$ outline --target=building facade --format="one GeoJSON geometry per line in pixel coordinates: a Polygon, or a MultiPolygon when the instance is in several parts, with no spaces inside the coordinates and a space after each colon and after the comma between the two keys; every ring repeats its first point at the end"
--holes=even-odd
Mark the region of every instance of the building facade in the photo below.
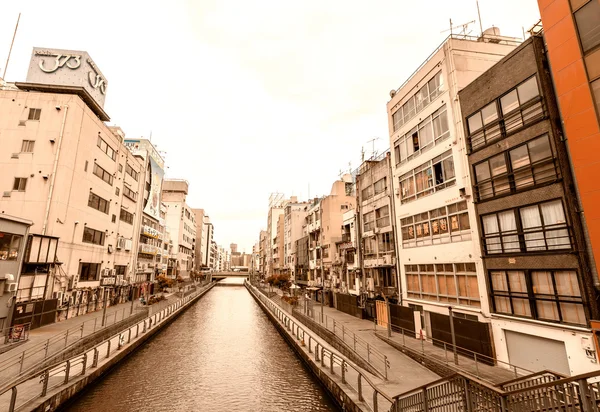
{"type": "Polygon", "coordinates": [[[295,279],[295,269],[296,241],[302,237],[304,223],[307,212],[305,209],[308,204],[303,202],[298,202],[297,197],[291,197],[289,203],[284,207],[283,250],[283,271],[290,276],[291,281],[295,279]]]}
{"type": "Polygon", "coordinates": [[[185,278],[189,278],[194,267],[194,262],[196,238],[196,219],[195,214],[191,208],[187,205],[186,201],[189,185],[187,181],[180,179],[165,179],[163,183],[163,201],[167,209],[166,220],[166,226],[172,241],[173,251],[177,254],[176,269],[176,275],[185,278]]]}

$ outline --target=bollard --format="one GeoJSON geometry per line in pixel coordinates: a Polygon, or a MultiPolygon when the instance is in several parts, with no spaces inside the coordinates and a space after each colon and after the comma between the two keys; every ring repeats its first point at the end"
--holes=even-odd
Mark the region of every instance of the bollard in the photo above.
{"type": "Polygon", "coordinates": [[[111,342],[109,339],[107,347],[107,353],[106,357],[107,359],[110,355],[111,342]]]}
{"type": "Polygon", "coordinates": [[[82,323],[81,328],[81,333],[80,338],[83,338],[84,332],[84,323],[82,323]]]}
{"type": "Polygon", "coordinates": [[[344,359],[342,359],[341,369],[342,383],[345,384],[346,384],[345,376],[345,372],[346,364],[344,359]]]}
{"type": "Polygon", "coordinates": [[[65,374],[65,378],[64,383],[67,384],[69,380],[70,366],[70,360],[67,360],[66,363],[65,374]]]}

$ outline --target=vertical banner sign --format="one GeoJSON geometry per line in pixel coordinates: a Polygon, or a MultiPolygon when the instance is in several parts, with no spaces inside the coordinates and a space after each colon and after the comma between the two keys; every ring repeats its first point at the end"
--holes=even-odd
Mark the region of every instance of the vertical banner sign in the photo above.
{"type": "Polygon", "coordinates": [[[143,212],[157,219],[160,219],[160,200],[161,188],[164,174],[164,170],[158,165],[153,156],[150,156],[150,170],[151,174],[150,185],[150,191],[148,201],[143,212]]]}

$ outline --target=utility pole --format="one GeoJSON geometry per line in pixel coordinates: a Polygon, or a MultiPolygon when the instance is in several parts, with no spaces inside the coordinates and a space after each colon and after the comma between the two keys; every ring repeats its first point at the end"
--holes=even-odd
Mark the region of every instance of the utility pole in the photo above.
{"type": "Polygon", "coordinates": [[[324,270],[323,263],[323,249],[322,245],[323,233],[322,235],[323,229],[323,200],[321,199],[319,203],[320,224],[319,235],[320,251],[321,273],[322,288],[321,295],[322,293],[321,306],[321,324],[324,319],[324,304],[325,294],[324,296],[325,288],[324,270]]]}
{"type": "Polygon", "coordinates": [[[107,306],[107,296],[108,288],[105,288],[104,293],[104,303],[102,319],[101,326],[104,327],[105,325],[106,316],[107,306]]]}
{"type": "Polygon", "coordinates": [[[454,326],[454,321],[452,305],[448,307],[449,313],[450,329],[451,333],[452,341],[454,356],[454,361],[457,366],[459,364],[456,344],[456,340],[454,326]]]}
{"type": "Polygon", "coordinates": [[[21,13],[19,13],[17,21],[12,39],[11,44],[7,58],[2,79],[6,80],[5,79],[6,74],[12,50],[17,32],[20,19],[21,15],[21,13]]]}

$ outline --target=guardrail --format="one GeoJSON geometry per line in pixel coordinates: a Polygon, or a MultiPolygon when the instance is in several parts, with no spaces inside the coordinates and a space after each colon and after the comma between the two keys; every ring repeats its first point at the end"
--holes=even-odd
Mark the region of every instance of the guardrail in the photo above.
{"type": "Polygon", "coordinates": [[[324,347],[319,342],[314,336],[305,329],[304,325],[296,321],[289,316],[277,305],[270,299],[261,293],[256,293],[259,289],[246,282],[249,291],[267,307],[285,328],[291,332],[301,344],[306,346],[309,354],[314,354],[315,361],[320,362],[323,368],[327,367],[328,371],[333,375],[337,375],[341,376],[342,383],[348,385],[353,391],[357,393],[359,401],[364,402],[372,412],[386,411],[390,411],[394,401],[391,397],[380,391],[370,378],[357,367],[346,361],[343,357],[324,347]]]}
{"type": "Polygon", "coordinates": [[[105,318],[104,325],[102,325],[102,316],[80,323],[22,351],[17,352],[0,362],[0,384],[18,377],[32,367],[55,355],[71,345],[90,335],[118,322],[126,319],[135,314],[131,307],[125,307],[122,309],[106,313],[105,318]]]}
{"type": "Polygon", "coordinates": [[[210,285],[206,285],[195,293],[172,303],[156,313],[115,334],[81,354],[47,368],[31,376],[25,376],[15,382],[0,388],[0,409],[6,405],[8,412],[13,412],[24,406],[35,399],[46,396],[50,390],[64,385],[84,375],[90,369],[96,368],[99,364],[119,352],[122,347],[157,325],[163,322],[197,296],[207,290],[210,285]]]}

